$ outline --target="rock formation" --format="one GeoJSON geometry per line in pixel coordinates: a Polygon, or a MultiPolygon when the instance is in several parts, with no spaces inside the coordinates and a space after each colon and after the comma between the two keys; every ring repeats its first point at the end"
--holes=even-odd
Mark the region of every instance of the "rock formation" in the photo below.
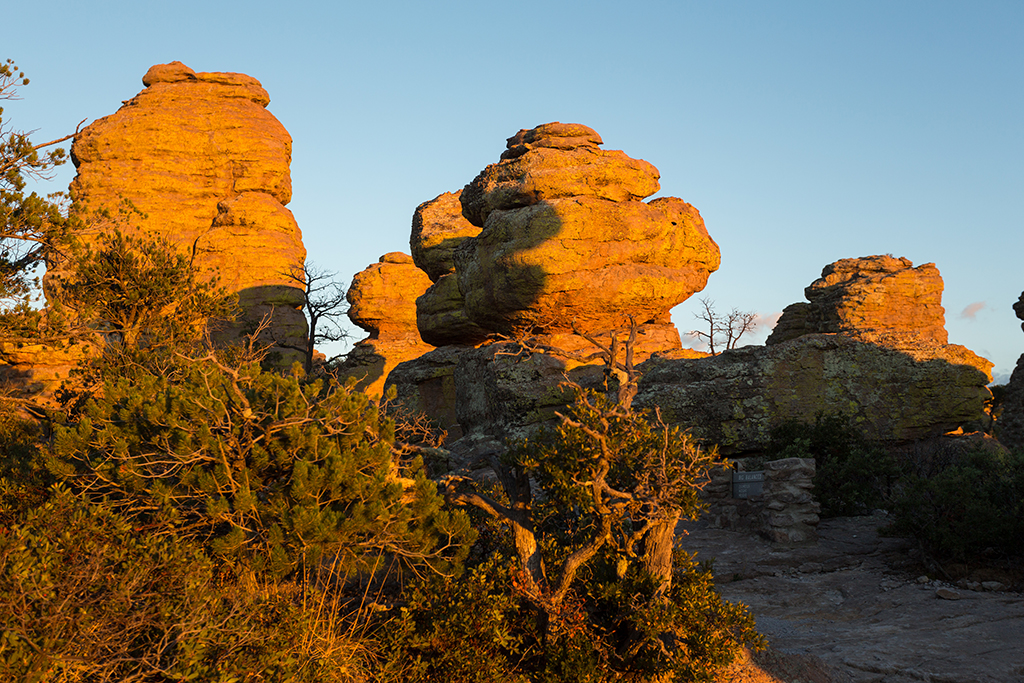
{"type": "Polygon", "coordinates": [[[461,191],[454,193],[445,192],[434,199],[420,205],[414,212],[410,242],[412,257],[416,265],[427,274],[432,282],[436,282],[445,275],[455,271],[454,254],[456,248],[468,238],[477,236],[481,229],[471,223],[462,215],[461,191]]]}
{"type": "Polygon", "coordinates": [[[649,163],[629,158],[622,152],[600,150],[601,138],[592,130],[582,125],[553,123],[522,131],[508,140],[503,160],[486,168],[462,192],[463,213],[470,223],[483,228],[479,235],[460,244],[455,253],[455,267],[469,319],[486,329],[508,335],[578,330],[597,334],[620,327],[625,316],[633,315],[639,323],[666,322],[669,310],[702,288],[720,263],[719,249],[709,235],[697,210],[678,198],[660,198],[647,203],[640,201],[658,190],[659,171],[649,163]]]}
{"type": "Polygon", "coordinates": [[[401,401],[414,409],[423,409],[452,431],[453,418],[477,440],[519,434],[519,428],[551,417],[553,409],[565,403],[566,393],[557,387],[566,372],[586,375],[601,365],[590,359],[590,370],[577,370],[598,349],[577,332],[585,333],[607,345],[613,333],[624,340],[630,315],[639,324],[636,363],[656,352],[680,350],[679,334],[670,319],[670,309],[703,287],[720,262],[719,251],[695,208],[675,197],[641,201],[659,189],[657,168],[618,151],[601,151],[602,138],[593,130],[578,124],[552,123],[521,131],[508,140],[500,161],[485,168],[461,193],[446,193],[420,206],[414,215],[411,246],[415,261],[434,283],[417,301],[418,328],[424,342],[443,348],[397,367],[387,382],[395,386],[401,401]],[[473,349],[483,342],[510,336],[520,344],[492,343],[473,349]],[[436,396],[456,401],[442,409],[436,396]]]}
{"type": "Polygon", "coordinates": [[[416,325],[416,308],[414,302],[431,284],[425,273],[414,265],[412,257],[399,251],[382,255],[379,262],[371,265],[353,277],[347,296],[350,305],[348,316],[352,322],[369,333],[369,337],[357,343],[340,368],[340,375],[357,378],[359,388],[369,394],[381,396],[385,380],[393,368],[400,363],[419,357],[433,348],[421,341],[416,325]]]}
{"type": "MultiPolygon", "coordinates": [[[[1001,413],[996,423],[995,434],[1001,443],[1011,449],[1024,449],[1024,353],[1019,358],[1009,381],[1003,391],[1001,402],[1001,413]]],[[[1024,321],[1024,292],[1013,307],[1018,318],[1024,321]]]]}
{"type": "MultiPolygon", "coordinates": [[[[1013,308],[1018,318],[1024,321],[1024,293],[1022,293],[1019,299],[1013,306],[1013,308]]],[[[1022,322],[1021,326],[1024,331],[1024,322],[1022,322]]]]}
{"type": "Polygon", "coordinates": [[[917,358],[907,353],[836,334],[813,334],[770,346],[750,346],[697,360],[651,360],[641,366],[642,378],[636,406],[659,407],[666,421],[692,428],[696,434],[731,454],[761,451],[767,443],[772,428],[787,420],[812,421],[818,412],[845,415],[871,439],[889,442],[909,441],[935,435],[961,427],[976,428],[984,423],[988,376],[974,366],[960,362],[955,353],[948,357],[917,358]]]}
{"type": "Polygon", "coordinates": [[[93,122],[76,137],[71,151],[78,173],[71,186],[74,212],[86,219],[96,210],[116,211],[126,199],[144,215],[136,226],[124,224],[122,231],[139,231],[163,237],[187,253],[195,253],[197,269],[207,278],[215,278],[238,297],[246,319],[255,320],[272,313],[270,333],[275,341],[302,348],[306,332],[303,293],[287,275],[302,266],[305,256],[300,230],[286,204],[291,200],[290,160],[292,139],[277,119],[265,109],[270,97],[255,78],[235,73],[198,73],[179,62],[153,66],[142,79],[146,88],[122,106],[116,113],[93,122]]]}
{"type": "Polygon", "coordinates": [[[414,213],[410,243],[414,261],[429,277],[434,284],[416,301],[417,322],[421,337],[425,342],[437,346],[453,344],[475,344],[487,338],[490,333],[469,319],[464,308],[464,300],[459,284],[454,262],[456,248],[465,241],[479,234],[480,228],[470,223],[463,217],[460,192],[445,193],[419,206],[414,213]]]}
{"type": "Polygon", "coordinates": [[[805,290],[809,302],[787,306],[765,347],[747,347],[704,359],[653,359],[644,365],[638,405],[659,406],[667,419],[691,427],[701,436],[731,452],[759,451],[767,443],[770,430],[784,420],[812,421],[818,412],[845,414],[872,439],[889,442],[911,441],[962,427],[983,427],[992,363],[961,346],[946,344],[941,277],[932,263],[914,269],[910,260],[883,256],[841,260],[825,267],[820,278],[805,290]]]}
{"type": "Polygon", "coordinates": [[[19,342],[0,342],[0,391],[6,396],[49,407],[57,407],[52,397],[62,383],[70,378],[73,370],[95,354],[96,348],[89,344],[70,341],[65,344],[35,344],[19,342]]]}
{"type": "Polygon", "coordinates": [[[796,303],[786,308],[766,344],[770,345],[783,342],[808,333],[836,333],[869,342],[879,342],[891,346],[919,342],[930,344],[946,344],[947,338],[941,301],[943,285],[938,269],[931,263],[914,268],[908,259],[889,256],[872,256],[863,258],[842,259],[825,267],[820,278],[804,290],[809,303],[796,303]]]}

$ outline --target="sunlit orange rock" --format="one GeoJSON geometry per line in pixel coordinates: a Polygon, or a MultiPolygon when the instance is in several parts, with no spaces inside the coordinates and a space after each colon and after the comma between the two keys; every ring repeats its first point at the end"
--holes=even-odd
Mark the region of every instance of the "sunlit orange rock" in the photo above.
{"type": "Polygon", "coordinates": [[[290,169],[291,138],[279,121],[266,108],[270,98],[257,80],[244,74],[195,72],[180,62],[153,66],[142,79],[146,88],[111,115],[95,121],[76,136],[71,152],[78,173],[71,186],[74,212],[87,219],[97,209],[117,210],[126,199],[145,216],[134,219],[135,230],[162,236],[188,253],[195,253],[198,271],[237,293],[250,318],[272,312],[271,334],[278,341],[301,346],[306,333],[305,321],[300,309],[304,294],[287,275],[300,267],[306,258],[300,231],[291,213],[284,207],[291,199],[290,169]]]}
{"type": "Polygon", "coordinates": [[[462,215],[461,190],[454,193],[446,192],[431,200],[420,205],[414,212],[410,242],[412,256],[415,264],[427,274],[433,282],[454,271],[454,253],[456,248],[468,238],[478,235],[481,228],[473,225],[462,215]]]}
{"type": "Polygon", "coordinates": [[[541,201],[570,197],[592,197],[617,202],[643,199],[659,191],[659,172],[651,163],[631,158],[621,151],[600,150],[602,140],[595,131],[579,124],[563,124],[556,122],[520,132],[507,140],[507,148],[500,162],[488,166],[464,189],[461,199],[464,215],[472,224],[483,227],[492,211],[529,206],[541,201]]]}
{"type": "Polygon", "coordinates": [[[805,289],[806,303],[796,303],[786,308],[765,344],[775,345],[809,334],[835,334],[901,351],[917,361],[940,359],[959,365],[968,365],[982,371],[991,379],[992,363],[960,345],[949,345],[942,304],[943,282],[937,267],[931,263],[915,267],[909,259],[883,255],[839,260],[824,267],[821,277],[805,289]]]}
{"type": "Polygon", "coordinates": [[[593,130],[578,124],[553,123],[526,130],[509,139],[502,161],[487,167],[462,193],[463,214],[471,223],[484,227],[480,234],[461,243],[455,253],[455,267],[468,318],[482,328],[509,335],[577,330],[595,334],[619,327],[630,314],[641,324],[665,318],[670,309],[704,287],[721,262],[718,246],[709,236],[698,210],[678,198],[659,198],[646,203],[641,200],[659,189],[657,168],[644,161],[631,159],[622,152],[600,150],[601,139],[593,130]]]}
{"type": "Polygon", "coordinates": [[[369,333],[369,337],[357,343],[342,365],[341,374],[359,379],[358,387],[370,394],[380,396],[385,380],[392,369],[399,363],[419,357],[434,348],[421,340],[417,325],[416,299],[432,285],[426,274],[414,265],[412,257],[400,252],[391,252],[381,257],[379,262],[371,265],[353,277],[347,296],[350,305],[348,315],[352,322],[369,333]]]}

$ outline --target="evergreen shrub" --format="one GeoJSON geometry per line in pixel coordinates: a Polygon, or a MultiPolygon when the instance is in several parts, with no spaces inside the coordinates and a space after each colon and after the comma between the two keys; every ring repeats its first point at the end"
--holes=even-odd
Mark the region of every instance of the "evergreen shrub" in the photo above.
{"type": "Polygon", "coordinates": [[[822,517],[865,515],[879,508],[884,508],[892,486],[899,474],[896,460],[886,449],[871,444],[844,416],[818,414],[813,423],[787,421],[772,429],[765,456],[770,460],[794,457],[815,459],[814,496],[821,506],[822,517]]]}
{"type": "Polygon", "coordinates": [[[994,450],[973,450],[950,461],[940,463],[929,472],[914,472],[904,477],[892,507],[893,522],[887,530],[890,534],[913,536],[925,550],[940,558],[962,562],[974,560],[984,554],[994,552],[1005,558],[1024,558],[1024,452],[1005,452],[994,450]]]}

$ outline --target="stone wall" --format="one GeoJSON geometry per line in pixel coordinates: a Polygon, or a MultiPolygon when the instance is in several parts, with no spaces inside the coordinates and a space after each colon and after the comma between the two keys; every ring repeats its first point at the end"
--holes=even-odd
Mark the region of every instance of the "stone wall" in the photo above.
{"type": "Polygon", "coordinates": [[[732,494],[732,480],[734,469],[721,467],[713,473],[712,479],[702,492],[709,509],[704,516],[713,527],[735,530],[750,530],[758,532],[773,542],[785,546],[812,544],[816,543],[820,506],[814,499],[812,493],[816,462],[812,459],[789,458],[764,463],[764,481],[762,494],[746,498],[734,498],[732,494]]]}

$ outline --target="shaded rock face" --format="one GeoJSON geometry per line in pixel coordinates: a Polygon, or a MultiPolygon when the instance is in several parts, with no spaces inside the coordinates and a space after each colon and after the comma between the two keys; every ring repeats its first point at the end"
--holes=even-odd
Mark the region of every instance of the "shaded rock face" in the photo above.
{"type": "Polygon", "coordinates": [[[914,268],[911,260],[889,256],[870,256],[861,258],[842,259],[825,267],[820,278],[805,289],[805,295],[810,303],[798,303],[786,308],[766,344],[771,345],[811,333],[836,333],[869,342],[877,342],[894,347],[912,343],[946,344],[947,336],[941,299],[943,290],[941,275],[933,263],[914,268]]]}
{"type": "MultiPolygon", "coordinates": [[[[999,441],[1009,448],[1014,449],[1024,448],[1024,353],[1019,358],[1009,381],[1004,390],[1002,401],[1002,412],[996,424],[995,432],[999,441]]],[[[1024,320],[1024,292],[1013,306],[1014,311],[1019,319],[1024,320]]]]}
{"type": "Polygon", "coordinates": [[[970,430],[986,422],[985,402],[989,397],[987,374],[958,358],[957,348],[937,347],[931,357],[915,357],[907,353],[839,335],[812,334],[771,346],[737,348],[709,358],[672,360],[652,359],[640,367],[643,375],[635,405],[660,408],[665,421],[691,428],[699,437],[720,445],[725,453],[761,452],[768,443],[771,429],[786,420],[812,421],[819,412],[845,415],[873,441],[902,442],[933,436],[962,427],[970,430]],[[942,348],[951,350],[943,357],[942,348]]]}
{"type": "Polygon", "coordinates": [[[465,241],[479,234],[480,228],[470,223],[463,217],[460,192],[444,193],[433,200],[421,204],[414,213],[410,243],[414,261],[428,276],[434,284],[416,300],[417,323],[422,339],[433,346],[476,344],[487,339],[490,333],[471,320],[466,313],[454,261],[456,249],[465,241]]]}
{"type": "Polygon", "coordinates": [[[400,363],[419,357],[433,348],[421,341],[416,325],[416,308],[414,302],[431,284],[425,273],[414,265],[412,257],[399,251],[382,255],[378,263],[371,265],[353,277],[347,296],[349,304],[348,316],[353,323],[369,333],[369,337],[357,343],[339,369],[342,377],[355,377],[359,380],[357,387],[369,394],[381,396],[386,378],[393,368],[400,363]]]}
{"type": "Polygon", "coordinates": [[[461,191],[454,193],[444,193],[432,200],[421,204],[414,213],[410,243],[413,260],[417,266],[427,274],[431,281],[436,283],[444,275],[454,272],[454,251],[465,239],[479,235],[480,228],[472,224],[462,215],[461,191]]]}
{"type": "Polygon", "coordinates": [[[113,114],[95,121],[76,136],[71,152],[78,173],[72,184],[73,211],[86,218],[97,209],[115,210],[127,199],[144,214],[135,230],[166,238],[187,253],[195,252],[198,271],[209,278],[217,278],[230,291],[238,294],[246,318],[257,319],[272,312],[271,336],[280,343],[302,347],[307,330],[302,311],[303,293],[287,275],[302,266],[305,256],[300,230],[286,205],[291,199],[290,160],[292,139],[277,119],[265,109],[270,98],[256,79],[237,73],[198,73],[179,62],[153,66],[142,79],[146,88],[113,114]]]}
{"type": "Polygon", "coordinates": [[[659,189],[657,168],[646,162],[632,159],[621,152],[600,150],[601,139],[593,130],[578,124],[553,123],[522,131],[508,140],[503,160],[486,168],[464,189],[460,198],[465,218],[483,231],[456,247],[454,263],[468,318],[484,329],[511,336],[572,330],[599,333],[621,326],[625,316],[632,315],[641,323],[666,319],[670,309],[706,285],[707,278],[720,264],[720,253],[696,209],[678,198],[660,198],[645,204],[642,200],[659,189]]]}
{"type": "Polygon", "coordinates": [[[387,395],[393,386],[396,392],[395,404],[408,413],[427,415],[439,427],[448,432],[448,442],[462,438],[463,433],[456,407],[458,403],[456,394],[455,371],[461,355],[473,347],[457,346],[443,346],[429,351],[417,357],[398,364],[387,376],[382,395],[387,395]]]}

